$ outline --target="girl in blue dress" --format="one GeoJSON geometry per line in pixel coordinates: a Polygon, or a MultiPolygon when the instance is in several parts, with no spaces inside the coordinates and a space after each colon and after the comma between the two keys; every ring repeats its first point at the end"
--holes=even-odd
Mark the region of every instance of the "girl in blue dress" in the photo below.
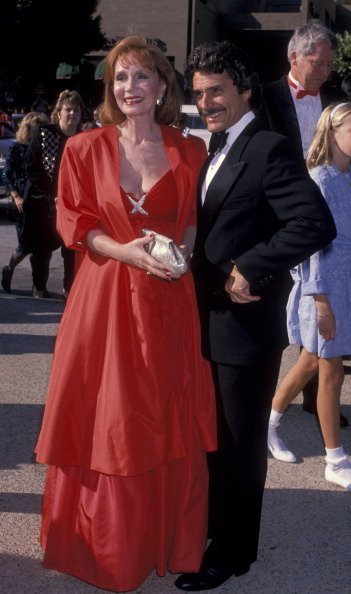
{"type": "Polygon", "coordinates": [[[312,179],[316,182],[324,196],[333,215],[337,229],[337,237],[331,244],[291,271],[294,285],[289,298],[287,310],[289,342],[303,346],[297,362],[288,373],[278,388],[273,400],[268,435],[268,448],[276,459],[288,462],[295,462],[296,458],[279,437],[277,431],[282,416],[286,409],[312,377],[319,371],[319,382],[317,398],[317,410],[326,450],[326,460],[325,479],[351,491],[351,465],[341,444],[339,423],[340,407],[340,393],[344,378],[342,356],[351,354],[351,148],[351,102],[333,104],[325,109],[320,117],[307,160],[307,165],[312,179]]]}

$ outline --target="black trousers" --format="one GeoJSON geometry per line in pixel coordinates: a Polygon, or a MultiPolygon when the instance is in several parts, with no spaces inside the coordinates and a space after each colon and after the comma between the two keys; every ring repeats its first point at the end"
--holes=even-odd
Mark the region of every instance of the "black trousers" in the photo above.
{"type": "Polygon", "coordinates": [[[49,269],[52,253],[53,252],[42,249],[36,249],[31,253],[30,259],[32,270],[32,274],[33,284],[36,289],[41,291],[47,289],[47,283],[49,276],[49,269]]]}
{"type": "Polygon", "coordinates": [[[267,471],[267,431],[272,399],[275,392],[281,360],[282,352],[272,351],[258,365],[235,366],[213,363],[213,372],[218,402],[218,421],[219,451],[209,454],[210,486],[210,502],[209,535],[213,539],[207,552],[218,567],[230,568],[240,576],[241,570],[256,560],[257,556],[263,494],[267,471]]]}
{"type": "Polygon", "coordinates": [[[75,273],[75,251],[62,245],[61,250],[61,255],[63,259],[64,269],[63,288],[68,294],[74,281],[75,273]]]}
{"type": "Polygon", "coordinates": [[[61,246],[62,241],[56,229],[56,209],[53,200],[49,197],[36,198],[29,196],[24,203],[24,215],[22,231],[20,237],[20,242],[23,250],[32,254],[31,258],[33,282],[34,286],[39,290],[45,289],[49,274],[49,266],[53,250],[61,246]]]}

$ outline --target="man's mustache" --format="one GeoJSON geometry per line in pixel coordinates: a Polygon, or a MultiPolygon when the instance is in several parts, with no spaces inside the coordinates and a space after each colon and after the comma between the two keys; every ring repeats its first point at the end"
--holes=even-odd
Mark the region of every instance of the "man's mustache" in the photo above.
{"type": "Polygon", "coordinates": [[[202,117],[210,116],[215,114],[219,112],[220,111],[224,111],[224,109],[219,110],[218,108],[212,108],[214,109],[200,110],[199,111],[199,115],[202,117]]]}

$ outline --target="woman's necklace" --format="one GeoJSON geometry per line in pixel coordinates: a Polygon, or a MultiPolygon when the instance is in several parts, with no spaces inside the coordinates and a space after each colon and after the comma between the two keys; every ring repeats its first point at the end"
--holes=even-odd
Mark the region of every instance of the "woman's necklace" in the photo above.
{"type": "Polygon", "coordinates": [[[125,194],[133,207],[131,211],[130,210],[130,214],[136,214],[138,213],[142,215],[147,216],[148,212],[144,209],[142,207],[147,197],[147,194],[145,194],[138,200],[134,198],[132,194],[128,193],[125,194]]]}

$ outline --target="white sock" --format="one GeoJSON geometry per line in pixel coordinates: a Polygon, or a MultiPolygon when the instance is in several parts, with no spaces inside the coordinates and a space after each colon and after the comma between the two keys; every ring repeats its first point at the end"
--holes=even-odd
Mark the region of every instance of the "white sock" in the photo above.
{"type": "Polygon", "coordinates": [[[329,448],[325,448],[326,452],[326,459],[327,463],[329,463],[333,464],[333,463],[338,461],[346,456],[343,446],[339,446],[339,447],[331,449],[329,448]]]}
{"type": "Polygon", "coordinates": [[[269,425],[273,427],[278,427],[280,423],[280,421],[284,413],[279,413],[272,408],[271,410],[269,422],[269,425]]]}
{"type": "Polygon", "coordinates": [[[282,447],[285,447],[278,435],[277,429],[278,429],[280,420],[283,414],[279,413],[272,409],[271,411],[268,428],[268,443],[275,449],[282,449],[282,447]]]}

